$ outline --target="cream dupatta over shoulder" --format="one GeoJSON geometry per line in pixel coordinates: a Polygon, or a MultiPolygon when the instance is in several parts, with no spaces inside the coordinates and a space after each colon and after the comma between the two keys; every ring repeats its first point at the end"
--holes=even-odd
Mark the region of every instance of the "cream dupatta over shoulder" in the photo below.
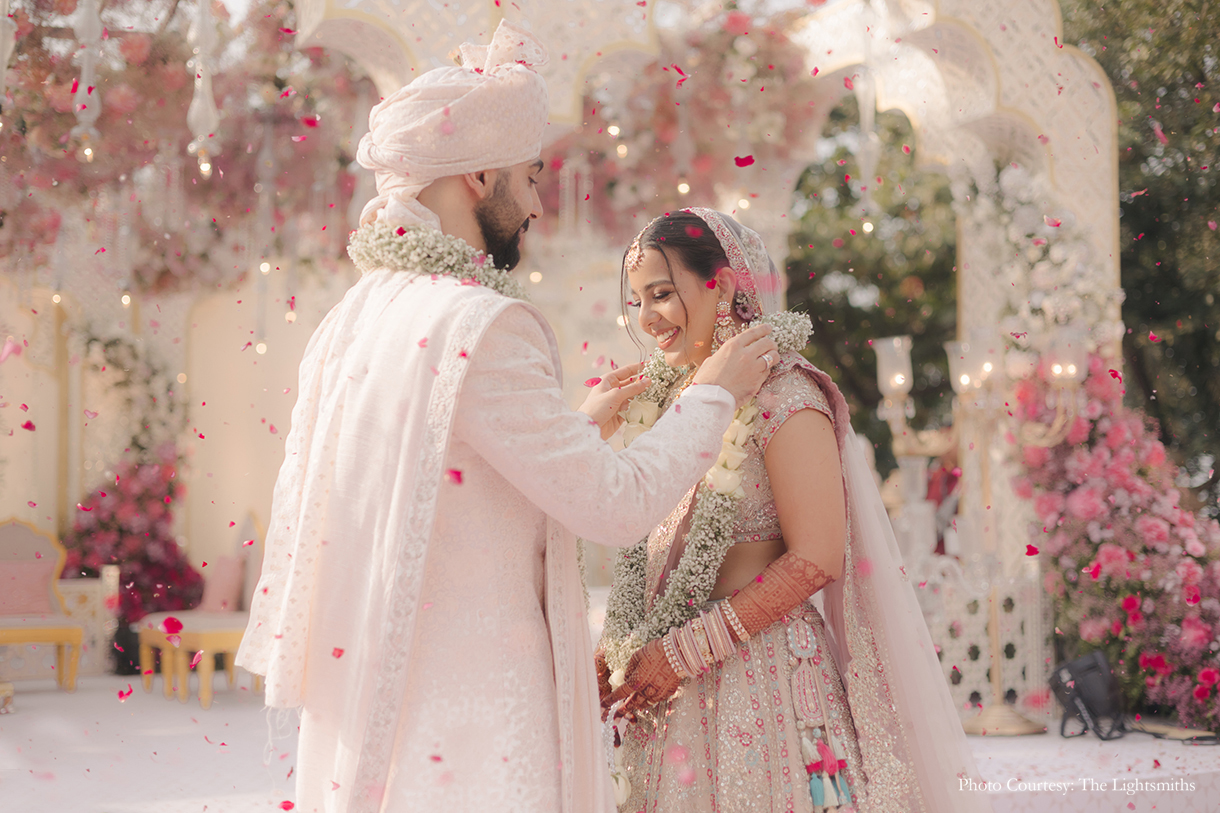
{"type": "Polygon", "coordinates": [[[447,278],[379,269],[366,274],[325,319],[306,349],[285,459],[275,490],[264,568],[238,664],[267,678],[267,705],[303,708],[296,808],[307,811],[528,810],[532,813],[600,813],[613,808],[600,740],[597,695],[574,534],[618,547],[636,542],[703,475],[733,414],[733,398],[720,387],[693,386],[682,396],[683,407],[625,453],[615,454],[587,418],[562,402],[555,338],[537,310],[524,303],[447,278]]]}

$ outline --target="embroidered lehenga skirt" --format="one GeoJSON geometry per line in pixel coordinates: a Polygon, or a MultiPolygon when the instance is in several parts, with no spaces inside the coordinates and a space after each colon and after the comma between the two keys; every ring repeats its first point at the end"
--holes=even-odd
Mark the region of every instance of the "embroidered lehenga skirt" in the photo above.
{"type": "MultiPolygon", "coordinates": [[[[841,677],[828,647],[824,619],[810,600],[758,635],[737,646],[737,653],[700,677],[685,681],[676,697],[639,715],[638,721],[627,726],[622,755],[632,792],[620,813],[752,813],[756,811],[815,813],[850,810],[865,798],[865,781],[857,738],[841,677]]],[[[734,543],[774,540],[783,536],[763,459],[768,441],[789,416],[807,408],[832,414],[824,393],[789,360],[779,366],[758,395],[761,423],[743,464],[745,497],[738,509],[734,543]]],[[[652,597],[662,593],[664,574],[677,565],[694,490],[648,538],[647,584],[652,597]]]]}
{"type": "Polygon", "coordinates": [[[698,679],[686,682],[677,696],[640,715],[637,722],[627,726],[623,744],[631,794],[621,811],[632,813],[744,813],[756,811],[788,811],[812,813],[830,804],[854,808],[864,790],[859,750],[840,675],[825,645],[825,626],[816,608],[810,603],[739,646],[737,654],[698,679]],[[831,753],[836,763],[833,774],[827,769],[831,753]]]}

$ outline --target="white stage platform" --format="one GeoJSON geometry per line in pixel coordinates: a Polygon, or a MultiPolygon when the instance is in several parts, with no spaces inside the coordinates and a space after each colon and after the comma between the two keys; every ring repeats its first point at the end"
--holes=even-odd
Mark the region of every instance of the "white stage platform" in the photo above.
{"type": "MultiPolygon", "coordinates": [[[[293,798],[296,732],[296,715],[288,716],[273,747],[268,714],[248,689],[229,689],[217,674],[215,704],[205,713],[195,701],[185,704],[162,697],[159,683],[146,695],[137,681],[111,676],[82,678],[76,694],[62,693],[49,680],[16,683],[15,713],[0,716],[0,810],[4,813],[272,813],[293,798]],[[131,682],[135,692],[121,703],[118,696],[131,682]]],[[[1056,733],[1022,738],[972,738],[971,743],[982,775],[994,788],[971,791],[987,795],[996,813],[1127,813],[1212,813],[1220,808],[1220,747],[1189,747],[1177,742],[1130,734],[1122,740],[1104,743],[1091,736],[1063,741],[1056,733]],[[1142,790],[1137,783],[1164,783],[1179,790],[1142,790]]]]}

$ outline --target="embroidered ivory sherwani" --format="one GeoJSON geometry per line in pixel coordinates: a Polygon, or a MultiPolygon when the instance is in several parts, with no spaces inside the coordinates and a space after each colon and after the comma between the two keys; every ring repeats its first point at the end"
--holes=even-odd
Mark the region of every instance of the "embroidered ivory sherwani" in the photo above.
{"type": "Polygon", "coordinates": [[[311,340],[301,366],[299,396],[276,489],[265,563],[239,664],[267,676],[268,705],[303,708],[297,771],[297,810],[310,811],[601,813],[613,809],[599,734],[597,692],[578,568],[575,535],[619,547],[636,543],[706,471],[733,414],[733,399],[720,387],[692,386],[653,430],[622,453],[614,453],[585,415],[571,411],[561,398],[559,361],[553,334],[533,306],[452,279],[380,269],[367,273],[329,314],[311,340]]]}

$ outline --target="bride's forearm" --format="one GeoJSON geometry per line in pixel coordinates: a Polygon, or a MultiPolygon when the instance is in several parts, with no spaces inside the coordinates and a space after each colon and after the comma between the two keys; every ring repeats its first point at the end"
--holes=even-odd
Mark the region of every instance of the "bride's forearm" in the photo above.
{"type": "MultiPolygon", "coordinates": [[[[793,552],[788,552],[771,563],[749,584],[732,597],[729,601],[749,638],[766,629],[834,580],[821,566],[793,552]]],[[[742,638],[738,629],[735,637],[742,638]]]]}

